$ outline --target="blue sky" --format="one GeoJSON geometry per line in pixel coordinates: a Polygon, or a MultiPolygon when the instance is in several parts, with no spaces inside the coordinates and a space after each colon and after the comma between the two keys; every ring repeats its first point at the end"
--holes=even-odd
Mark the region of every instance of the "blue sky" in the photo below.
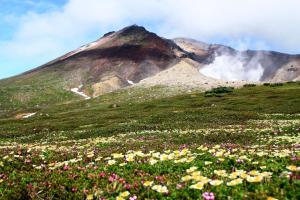
{"type": "Polygon", "coordinates": [[[150,0],[146,1],[136,0],[16,0],[0,0],[0,78],[12,76],[41,65],[57,57],[82,45],[97,39],[107,32],[120,29],[125,26],[136,24],[142,25],[151,31],[155,32],[164,37],[171,38],[183,36],[192,38],[209,43],[220,43],[232,46],[238,49],[262,49],[280,51],[295,54],[300,52],[300,13],[298,9],[300,5],[300,1],[296,0],[202,0],[150,0]]]}

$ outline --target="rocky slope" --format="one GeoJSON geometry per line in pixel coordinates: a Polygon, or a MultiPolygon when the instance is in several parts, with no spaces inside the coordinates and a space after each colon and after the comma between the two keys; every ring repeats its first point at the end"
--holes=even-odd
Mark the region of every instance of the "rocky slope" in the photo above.
{"type": "Polygon", "coordinates": [[[178,38],[174,40],[176,44],[183,49],[196,55],[196,60],[201,63],[203,67],[211,67],[213,68],[211,73],[212,77],[216,77],[213,75],[226,71],[228,72],[233,66],[232,75],[239,72],[239,70],[243,70],[243,71],[246,76],[243,77],[247,79],[247,73],[254,71],[256,76],[256,81],[263,82],[283,82],[290,81],[299,80],[300,76],[300,55],[291,55],[277,52],[269,51],[255,51],[251,50],[243,51],[239,51],[227,46],[219,45],[212,45],[197,41],[192,39],[184,38],[178,38]],[[221,61],[217,64],[216,61],[221,61]]]}

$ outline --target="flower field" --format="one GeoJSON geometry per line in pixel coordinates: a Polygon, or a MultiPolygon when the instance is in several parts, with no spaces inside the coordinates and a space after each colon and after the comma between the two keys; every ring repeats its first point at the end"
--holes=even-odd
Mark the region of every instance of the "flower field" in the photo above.
{"type": "Polygon", "coordinates": [[[0,148],[0,199],[116,199],[120,200],[127,199],[133,200],[140,199],[204,199],[208,200],[219,199],[300,199],[300,120],[268,120],[250,120],[247,126],[228,126],[212,129],[150,131],[139,131],[107,137],[102,137],[74,140],[64,137],[64,133],[47,136],[47,140],[36,141],[32,143],[23,143],[2,141],[0,148]]]}
{"type": "Polygon", "coordinates": [[[8,200],[19,199],[49,200],[64,199],[92,200],[101,199],[135,200],[148,199],[203,199],[207,200],[234,199],[300,199],[300,83],[287,83],[276,88],[265,85],[237,89],[225,95],[208,97],[203,93],[198,91],[171,96],[163,96],[171,89],[159,88],[132,90],[124,90],[89,100],[47,106],[19,108],[11,105],[12,109],[0,111],[0,199],[8,200]],[[37,113],[28,119],[16,119],[19,113],[37,113]]]}

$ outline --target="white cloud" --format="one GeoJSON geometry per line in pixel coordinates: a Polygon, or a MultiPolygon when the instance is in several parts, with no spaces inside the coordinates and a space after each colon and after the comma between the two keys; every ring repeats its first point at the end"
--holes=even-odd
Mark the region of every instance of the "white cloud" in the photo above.
{"type": "Polygon", "coordinates": [[[40,64],[63,53],[87,42],[108,31],[118,29],[131,24],[135,23],[143,25],[148,25],[151,29],[166,37],[186,36],[206,41],[220,41],[220,38],[233,45],[244,49],[249,46],[258,48],[271,46],[283,51],[294,52],[300,52],[300,14],[299,10],[300,5],[300,1],[296,0],[186,0],[149,0],[145,1],[137,0],[71,0],[62,8],[58,9],[52,9],[48,12],[44,13],[29,13],[19,18],[19,26],[11,40],[0,42],[0,55],[13,59],[17,58],[21,60],[36,60],[28,63],[22,63],[27,65],[40,64]],[[246,38],[255,38],[250,40],[246,38]]]}

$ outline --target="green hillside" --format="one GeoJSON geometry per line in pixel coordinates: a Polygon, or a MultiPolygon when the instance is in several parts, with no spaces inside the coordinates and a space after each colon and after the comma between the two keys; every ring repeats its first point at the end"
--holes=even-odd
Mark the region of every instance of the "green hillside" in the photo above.
{"type": "MultiPolygon", "coordinates": [[[[55,103],[45,96],[45,101],[54,103],[43,107],[37,107],[33,104],[24,104],[18,108],[38,113],[27,119],[16,119],[15,115],[19,112],[7,110],[0,120],[0,199],[157,199],[203,199],[205,195],[212,195],[217,199],[299,199],[300,121],[300,83],[291,83],[255,86],[248,85],[240,89],[221,88],[204,93],[196,91],[181,91],[177,88],[156,87],[152,88],[129,88],[88,100],[66,102],[67,98],[72,99],[72,95],[63,96],[65,103],[55,103]]],[[[7,104],[8,109],[13,104],[7,104]]]]}

